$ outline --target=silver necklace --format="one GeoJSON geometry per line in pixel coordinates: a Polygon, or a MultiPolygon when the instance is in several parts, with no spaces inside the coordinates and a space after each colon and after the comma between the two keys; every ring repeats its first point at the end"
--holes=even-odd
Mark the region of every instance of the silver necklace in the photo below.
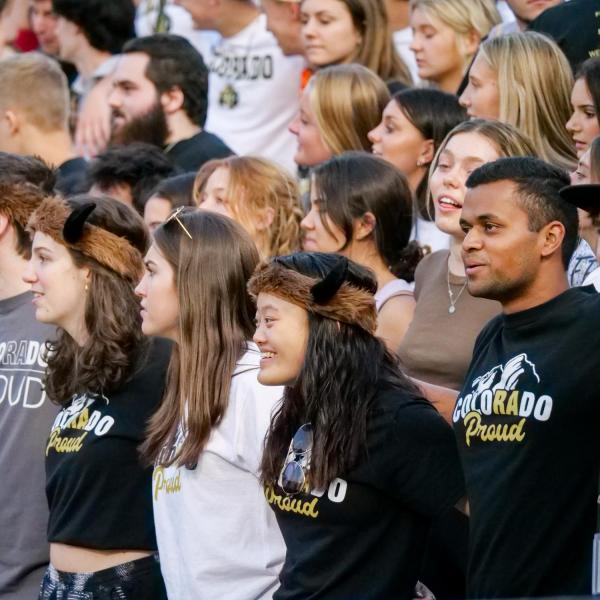
{"type": "Polygon", "coordinates": [[[447,273],[447,285],[448,293],[450,304],[448,308],[448,313],[451,315],[456,312],[456,304],[465,289],[467,285],[467,280],[465,282],[456,296],[456,298],[454,297],[454,293],[451,288],[449,277],[450,273],[449,272],[449,264],[448,262],[447,273]]]}

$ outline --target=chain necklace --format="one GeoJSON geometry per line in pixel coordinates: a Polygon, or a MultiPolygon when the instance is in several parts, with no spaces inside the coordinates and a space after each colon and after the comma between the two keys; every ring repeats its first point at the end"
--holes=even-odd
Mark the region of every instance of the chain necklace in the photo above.
{"type": "Polygon", "coordinates": [[[448,308],[448,313],[451,315],[456,312],[456,304],[464,291],[468,282],[467,279],[456,296],[456,298],[454,297],[454,293],[451,288],[450,279],[449,280],[450,274],[449,263],[448,261],[447,274],[447,285],[449,300],[450,304],[448,308]]]}

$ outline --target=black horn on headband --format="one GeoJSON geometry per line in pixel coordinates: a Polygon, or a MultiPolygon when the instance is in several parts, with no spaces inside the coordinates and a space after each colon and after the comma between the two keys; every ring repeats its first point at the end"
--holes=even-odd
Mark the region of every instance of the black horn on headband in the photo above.
{"type": "Polygon", "coordinates": [[[77,243],[81,239],[86,220],[96,207],[96,203],[86,203],[74,209],[66,220],[63,227],[63,237],[65,241],[71,244],[77,243]]]}
{"type": "Polygon", "coordinates": [[[328,274],[320,281],[314,285],[310,290],[313,300],[318,304],[325,304],[336,294],[346,279],[349,265],[347,258],[341,255],[337,262],[328,274]]]}

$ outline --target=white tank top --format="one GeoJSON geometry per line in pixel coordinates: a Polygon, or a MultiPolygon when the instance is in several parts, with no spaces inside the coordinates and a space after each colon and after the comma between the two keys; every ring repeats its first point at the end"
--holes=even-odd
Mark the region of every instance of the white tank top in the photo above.
{"type": "Polygon", "coordinates": [[[406,295],[413,295],[414,283],[409,283],[402,279],[394,279],[386,284],[375,293],[376,311],[379,312],[385,303],[390,299],[394,297],[406,295]]]}

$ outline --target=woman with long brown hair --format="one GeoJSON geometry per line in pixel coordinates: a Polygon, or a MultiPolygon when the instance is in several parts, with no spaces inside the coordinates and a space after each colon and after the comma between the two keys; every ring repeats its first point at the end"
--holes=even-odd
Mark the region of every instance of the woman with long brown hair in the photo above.
{"type": "Polygon", "coordinates": [[[139,303],[133,289],[143,270],[142,256],[149,238],[142,219],[130,208],[116,200],[83,196],[66,201],[57,197],[46,197],[30,218],[28,227],[33,236],[32,257],[23,279],[31,285],[37,321],[57,325],[57,338],[47,344],[47,371],[44,383],[48,398],[62,407],[53,424],[46,448],[46,490],[49,506],[48,539],[50,543],[50,563],[39,594],[42,600],[77,597],[99,599],[166,599],[166,593],[155,554],[157,549],[150,492],[152,471],[141,463],[137,448],[144,437],[146,422],[160,402],[170,349],[166,341],[145,341],[140,331],[139,303]]]}
{"type": "Polygon", "coordinates": [[[154,241],[145,258],[146,272],[136,290],[141,299],[144,334],[165,336],[175,342],[162,405],[150,422],[148,438],[141,449],[150,464],[154,464],[153,489],[154,514],[163,575],[170,598],[225,598],[233,600],[271,598],[286,551],[277,525],[264,499],[258,475],[264,437],[274,405],[281,397],[282,389],[265,387],[256,382],[261,355],[252,341],[255,309],[245,287],[260,258],[255,245],[243,228],[228,217],[206,211],[179,209],[155,231],[154,241]]]}

